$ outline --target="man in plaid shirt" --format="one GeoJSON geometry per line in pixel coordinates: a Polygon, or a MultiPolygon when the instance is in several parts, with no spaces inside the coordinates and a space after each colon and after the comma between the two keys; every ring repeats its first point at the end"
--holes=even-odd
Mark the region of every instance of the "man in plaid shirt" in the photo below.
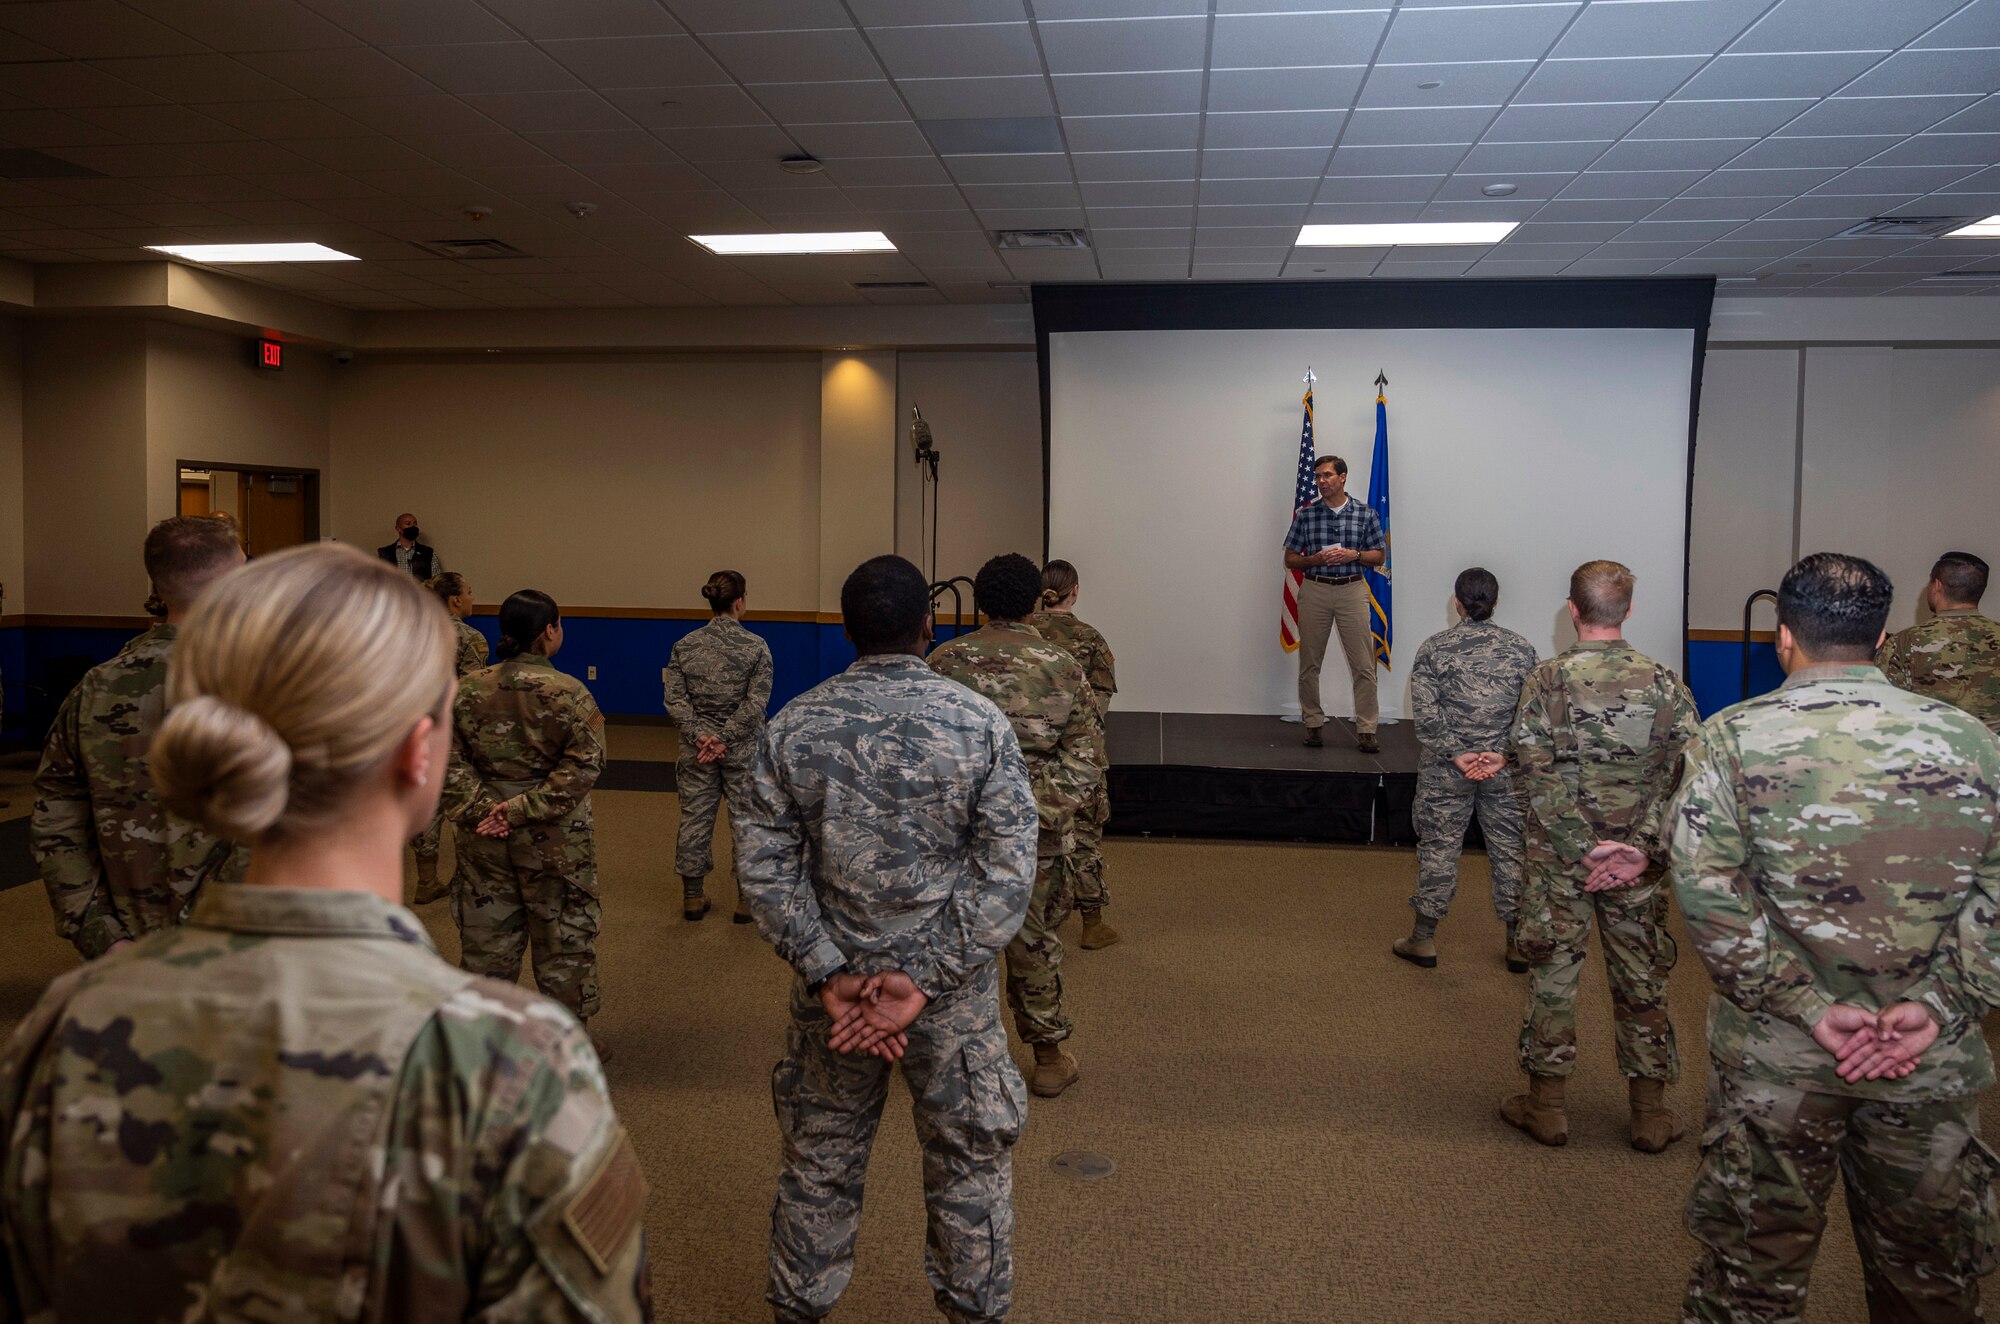
{"type": "Polygon", "coordinates": [[[1367,753],[1378,753],[1377,729],[1379,713],[1368,593],[1362,569],[1386,563],[1386,542],[1375,510],[1346,494],[1348,465],[1338,456],[1321,456],[1313,464],[1320,498],[1297,511],[1284,543],[1285,566],[1304,575],[1299,594],[1299,694],[1308,747],[1320,747],[1326,718],[1321,701],[1320,671],[1331,629],[1338,627],[1341,647],[1352,676],[1359,749],[1367,753]]]}

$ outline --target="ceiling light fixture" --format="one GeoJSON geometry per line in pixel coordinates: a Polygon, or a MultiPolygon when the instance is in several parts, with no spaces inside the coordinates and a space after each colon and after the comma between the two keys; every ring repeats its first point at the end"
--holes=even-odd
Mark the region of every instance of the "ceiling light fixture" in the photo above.
{"type": "Polygon", "coordinates": [[[809,175],[823,172],[824,164],[808,154],[783,158],[779,162],[779,168],[787,173],[797,175],[809,175]]]}
{"type": "Polygon", "coordinates": [[[1510,196],[1517,192],[1518,186],[1512,183],[1497,182],[1484,185],[1481,190],[1482,194],[1488,197],[1503,197],[1510,196]]]}
{"type": "Polygon", "coordinates": [[[1466,245],[1498,243],[1515,229],[1519,222],[1424,222],[1396,224],[1309,224],[1302,227],[1296,242],[1299,247],[1373,247],[1403,245],[1466,245]]]}
{"type": "Polygon", "coordinates": [[[790,254],[823,254],[896,252],[895,245],[880,231],[832,232],[719,235],[689,235],[689,239],[714,254],[724,256],[790,254]]]}
{"type": "Polygon", "coordinates": [[[1992,215],[1949,232],[1942,237],[1948,238],[1959,237],[1971,237],[2000,238],[2000,215],[1992,215]]]}
{"type": "Polygon", "coordinates": [[[148,245],[146,249],[197,263],[207,264],[354,261],[359,258],[318,244],[304,243],[148,245]]]}
{"type": "Polygon", "coordinates": [[[1419,90],[1436,90],[1442,86],[1442,81],[1432,80],[1430,81],[1420,82],[1417,86],[1419,90]]]}

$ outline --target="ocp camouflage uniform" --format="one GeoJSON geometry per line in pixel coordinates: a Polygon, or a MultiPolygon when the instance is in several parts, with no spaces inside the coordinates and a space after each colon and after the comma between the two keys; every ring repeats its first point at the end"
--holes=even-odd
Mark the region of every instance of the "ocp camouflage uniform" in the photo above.
{"type": "Polygon", "coordinates": [[[1717,713],[1688,748],[1686,778],[1669,812],[1673,873],[1688,931],[1715,985],[1707,1020],[1712,1069],[1702,1163],[1687,1205],[1687,1228],[1705,1247],[1690,1280],[1685,1320],[1798,1320],[1838,1166],[1866,1279],[1871,1320],[1954,1321],[1978,1319],[1978,1278],[1994,1270],[2000,1227],[1995,1188],[2000,1162],[1980,1139],[1976,1095],[1995,1081],[1981,1018],[2000,1001],[2000,749],[1979,723],[1957,708],[1899,691],[1870,665],[1815,665],[1792,672],[1781,689],[1717,713]],[[1923,1004],[1941,1029],[1913,1075],[1847,1083],[1810,1030],[1835,1002],[1875,1011],[1904,1000],[1923,1004]]]}
{"type": "Polygon", "coordinates": [[[539,655],[525,654],[462,678],[454,712],[453,755],[444,796],[445,813],[457,826],[463,855],[452,901],[465,969],[509,982],[518,979],[524,946],[531,946],[537,987],[586,1021],[600,1008],[595,945],[601,914],[589,793],[604,765],[603,718],[587,687],[539,655]],[[496,803],[504,803],[512,830],[506,838],[482,837],[473,829],[496,803]]]}
{"type": "Polygon", "coordinates": [[[990,698],[1010,721],[1026,759],[1040,824],[1035,884],[1026,919],[1007,951],[1007,996],[1021,1039],[1032,1045],[1056,1045],[1069,1037],[1075,1028],[1065,1009],[1061,968],[1064,950],[1058,930],[1076,906],[1076,820],[1101,784],[1102,732],[1095,699],[1080,663],[1025,623],[994,622],[938,646],[927,658],[931,669],[990,698]]]}
{"type": "Polygon", "coordinates": [[[90,960],[117,943],[182,923],[207,883],[241,881],[249,854],[166,812],[154,791],[147,754],[154,734],[164,717],[168,662],[178,626],[162,623],[131,640],[116,657],[90,670],[68,696],[50,730],[36,779],[29,838],[50,898],[57,932],[90,960]]]}
{"type": "Polygon", "coordinates": [[[2000,736],[2000,624],[1972,609],[1952,609],[1937,613],[1931,621],[1900,631],[1885,642],[1876,655],[1876,664],[1892,684],[1923,697],[1951,704],[1975,715],[1989,731],[2000,736]]]}
{"type": "MultiPolygon", "coordinates": [[[[1089,917],[1111,901],[1103,876],[1102,839],[1110,813],[1108,772],[1110,765],[1108,736],[1101,736],[1098,745],[1098,763],[1103,776],[1095,793],[1078,813],[1076,823],[1076,846],[1073,853],[1076,907],[1089,917]]],[[[1115,658],[1103,634],[1071,613],[1043,610],[1031,617],[1030,624],[1046,639],[1068,651],[1084,669],[1097,710],[1101,732],[1105,731],[1112,699],[1116,691],[1115,658]]]]}
{"type": "Polygon", "coordinates": [[[1011,1299],[1011,1151],[1024,1122],[1026,1097],[1000,1022],[995,958],[1020,927],[1034,874],[1036,810],[1018,740],[992,702],[930,672],[917,656],[867,656],[786,706],[764,732],[743,814],[735,820],[738,877],[761,933],[796,970],[785,1053],[772,1075],[783,1162],[772,1216],[770,1299],[781,1320],[816,1319],[830,1311],[851,1276],[867,1161],[888,1088],[890,1066],[873,1055],[845,1056],[830,1049],[828,1017],[810,987],[843,970],[866,974],[902,969],[930,999],[909,1030],[901,1067],[912,1096],[929,1219],[924,1263],[939,1309],[955,1321],[1004,1319],[1011,1299]]]}
{"type": "Polygon", "coordinates": [[[700,881],[713,869],[712,840],[719,803],[726,793],[733,823],[741,811],[772,691],[773,665],[768,645],[726,612],[675,642],[664,682],[664,705],[680,731],[680,750],[676,771],[680,811],[675,869],[696,896],[700,881]],[[727,751],[722,759],[705,764],[698,761],[697,739],[705,734],[722,739],[727,751]]]}
{"type": "Polygon", "coordinates": [[[228,886],[205,890],[185,924],[57,978],[0,1055],[0,1133],[10,1140],[0,1167],[0,1319],[178,1324],[186,1320],[574,1320],[605,1324],[651,1318],[642,1218],[646,1189],[586,1035],[565,1011],[525,990],[480,979],[441,962],[416,916],[367,893],[228,886]]]}
{"type": "Polygon", "coordinates": [[[1524,681],[1537,664],[1536,650],[1524,637],[1489,620],[1466,619],[1426,640],[1418,650],[1411,671],[1412,711],[1420,750],[1413,821],[1417,834],[1418,882],[1411,904],[1416,913],[1434,921],[1445,917],[1457,888],[1457,868],[1469,820],[1476,811],[1487,849],[1495,913],[1510,930],[1515,926],[1521,888],[1523,803],[1512,773],[1509,736],[1524,681]],[[1491,751],[1508,757],[1508,766],[1484,781],[1469,781],[1452,761],[1461,754],[1491,751]]]}
{"type": "Polygon", "coordinates": [[[1524,686],[1511,736],[1528,811],[1524,834],[1525,872],[1516,943],[1531,965],[1528,1005],[1520,1045],[1520,1065],[1531,1075],[1565,1077],[1573,1071],[1576,1051],[1574,1004],[1592,918],[1597,919],[1611,991],[1619,1067],[1624,1076],[1672,1082],[1680,1067],[1664,991],[1674,961],[1662,876],[1662,815],[1678,775],[1682,748],[1697,729],[1697,712],[1690,692],[1675,674],[1622,641],[1582,641],[1534,669],[1524,686]],[[1629,887],[1587,893],[1585,855],[1601,840],[1633,845],[1653,862],[1640,881],[1629,887]]]}
{"type": "MultiPolygon", "coordinates": [[[[434,885],[444,818],[442,805],[429,827],[410,842],[417,862],[419,903],[433,898],[426,895],[426,880],[434,885]]],[[[455,620],[456,653],[455,660],[456,675],[461,679],[487,666],[488,644],[484,635],[461,620],[455,620]]]]}

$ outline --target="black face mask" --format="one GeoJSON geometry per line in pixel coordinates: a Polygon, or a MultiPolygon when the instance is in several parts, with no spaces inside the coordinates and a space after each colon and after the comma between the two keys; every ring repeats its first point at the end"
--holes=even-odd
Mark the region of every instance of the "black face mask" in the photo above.
{"type": "Polygon", "coordinates": [[[414,524],[406,528],[398,530],[398,538],[405,538],[413,544],[419,540],[419,527],[414,524]]]}

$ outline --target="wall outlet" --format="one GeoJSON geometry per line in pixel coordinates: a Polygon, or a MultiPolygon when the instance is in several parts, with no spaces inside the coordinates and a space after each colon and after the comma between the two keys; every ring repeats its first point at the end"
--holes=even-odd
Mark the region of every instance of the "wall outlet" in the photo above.
{"type": "Polygon", "coordinates": [[[594,666],[587,666],[587,680],[597,680],[597,668],[594,666]]]}

